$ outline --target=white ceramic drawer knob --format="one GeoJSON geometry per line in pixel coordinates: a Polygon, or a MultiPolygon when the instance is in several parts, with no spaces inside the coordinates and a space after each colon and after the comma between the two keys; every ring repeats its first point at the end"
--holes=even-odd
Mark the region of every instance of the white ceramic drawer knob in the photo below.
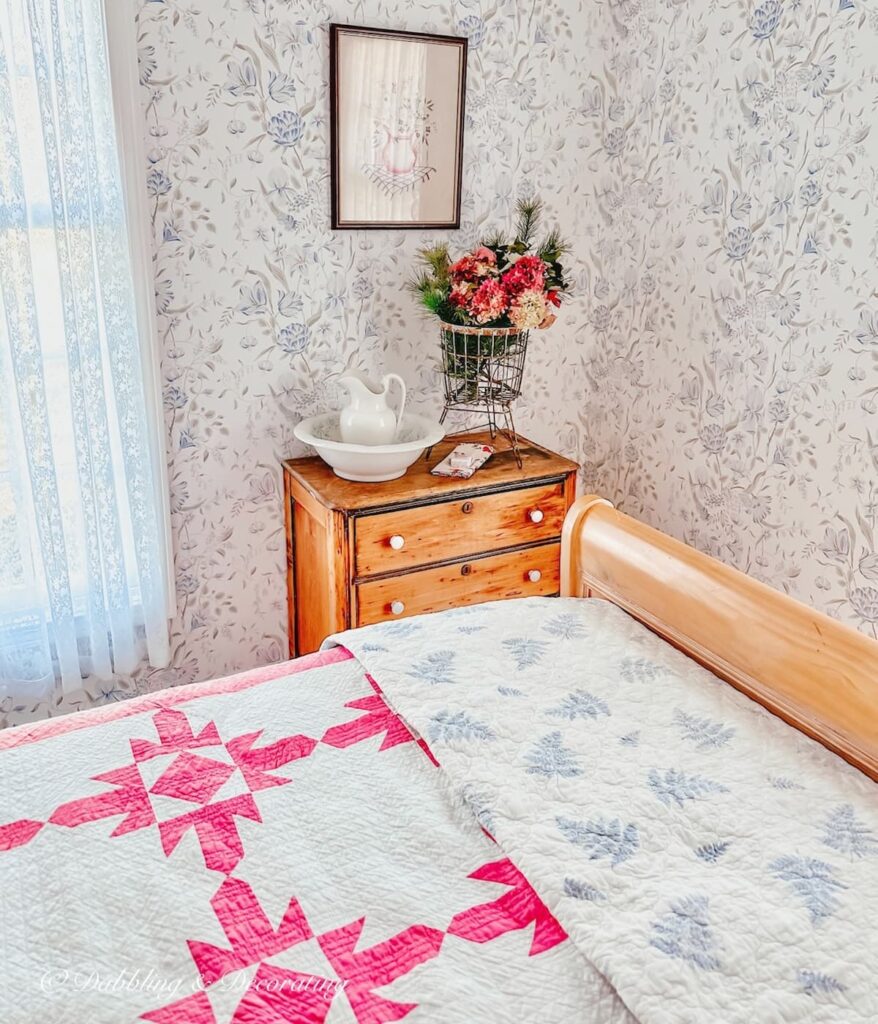
{"type": "Polygon", "coordinates": [[[405,540],[403,536],[399,535],[393,535],[390,539],[389,543],[391,547],[395,550],[401,550],[405,544],[405,540]]]}
{"type": "Polygon", "coordinates": [[[536,524],[542,522],[544,518],[544,514],[542,510],[538,509],[532,509],[529,513],[529,517],[532,522],[536,524]]]}
{"type": "Polygon", "coordinates": [[[400,615],[405,611],[405,606],[402,601],[396,600],[391,603],[391,610],[394,615],[400,615]]]}
{"type": "Polygon", "coordinates": [[[528,578],[532,583],[536,583],[540,581],[541,577],[541,570],[533,569],[528,572],[528,578]]]}

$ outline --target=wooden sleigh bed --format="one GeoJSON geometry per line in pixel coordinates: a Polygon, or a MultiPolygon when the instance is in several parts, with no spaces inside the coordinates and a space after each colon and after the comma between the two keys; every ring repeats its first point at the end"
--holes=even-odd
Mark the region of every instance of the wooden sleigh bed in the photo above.
{"type": "Polygon", "coordinates": [[[819,741],[871,777],[878,781],[878,642],[616,510],[608,500],[592,495],[577,499],[564,522],[562,545],[562,596],[598,597],[613,602],[681,651],[806,734],[819,741]]]}
{"type": "Polygon", "coordinates": [[[235,1024],[268,1020],[459,1022],[519,1020],[544,1024],[688,1024],[693,1021],[873,1024],[878,1018],[878,886],[878,790],[878,644],[589,497],[573,505],[563,526],[563,595],[606,601],[530,599],[463,606],[337,634],[320,653],[232,677],[177,688],[0,733],[0,920],[0,951],[6,970],[0,1021],[18,1024],[65,1020],[167,1024],[235,1024]],[[851,762],[857,771],[704,671],[696,661],[851,762]]]}

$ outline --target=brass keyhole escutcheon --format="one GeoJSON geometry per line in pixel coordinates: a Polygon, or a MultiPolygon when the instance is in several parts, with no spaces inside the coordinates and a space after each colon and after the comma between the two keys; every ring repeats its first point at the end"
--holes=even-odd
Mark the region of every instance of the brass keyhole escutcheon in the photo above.
{"type": "Polygon", "coordinates": [[[474,508],[474,504],[470,501],[466,501],[462,506],[462,511],[464,514],[468,514],[472,512],[474,508]]]}
{"type": "Polygon", "coordinates": [[[466,576],[470,575],[472,571],[471,565],[465,563],[461,568],[461,575],[466,576]]]}

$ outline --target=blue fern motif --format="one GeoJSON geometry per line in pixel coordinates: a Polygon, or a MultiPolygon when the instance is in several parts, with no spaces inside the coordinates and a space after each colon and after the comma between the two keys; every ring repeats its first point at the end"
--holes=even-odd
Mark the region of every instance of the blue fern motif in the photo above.
{"type": "Polygon", "coordinates": [[[431,717],[428,732],[429,738],[434,742],[467,741],[471,740],[488,741],[496,738],[494,732],[484,723],[478,721],[462,711],[452,712],[448,710],[443,710],[436,713],[431,717]]]}
{"type": "Polygon", "coordinates": [[[797,979],[804,993],[812,997],[819,993],[829,994],[842,993],[846,991],[846,986],[833,977],[824,973],[801,968],[797,973],[797,979]]]}
{"type": "Polygon", "coordinates": [[[626,657],[621,661],[619,666],[620,674],[623,680],[630,683],[641,683],[652,682],[665,674],[661,666],[645,658],[638,658],[626,657]]]}
{"type": "Polygon", "coordinates": [[[670,769],[662,773],[655,769],[651,769],[648,775],[648,785],[661,802],[668,806],[675,802],[681,808],[686,800],[694,800],[715,794],[730,792],[725,786],[697,774],[687,774],[681,771],[670,769]]]}
{"type": "Polygon", "coordinates": [[[449,650],[440,650],[430,654],[422,661],[412,666],[409,674],[431,684],[452,683],[456,682],[454,663],[456,652],[449,650]]]}
{"type": "Polygon", "coordinates": [[[830,917],[841,905],[835,894],[839,890],[848,888],[834,877],[834,867],[824,862],[810,857],[787,856],[776,859],[768,866],[777,879],[788,882],[793,891],[802,901],[809,913],[812,924],[817,925],[824,919],[830,917]]]}
{"type": "Polygon", "coordinates": [[[360,649],[364,652],[369,653],[378,653],[387,652],[388,648],[378,643],[372,642],[368,642],[362,644],[360,649]]]}
{"type": "Polygon", "coordinates": [[[562,746],[562,735],[558,730],[541,738],[529,753],[525,754],[525,760],[530,764],[526,770],[528,774],[535,774],[547,777],[574,777],[582,774],[582,770],[578,765],[574,752],[562,746]]]}
{"type": "Polygon", "coordinates": [[[638,827],[631,823],[623,825],[619,818],[608,820],[601,817],[583,822],[557,816],[556,822],[560,831],[568,841],[582,848],[592,861],[608,857],[613,867],[631,858],[640,848],[638,827]]]}
{"type": "Polygon", "coordinates": [[[503,641],[503,645],[509,652],[515,660],[517,669],[521,671],[538,663],[549,647],[547,642],[535,639],[525,638],[514,638],[503,641]]]}
{"type": "Polygon", "coordinates": [[[714,722],[707,718],[699,718],[689,714],[678,708],[674,712],[674,720],[681,732],[683,739],[694,741],[699,749],[716,748],[723,746],[734,736],[736,730],[732,727],[727,728],[720,722],[714,722]]]}
{"type": "Polygon", "coordinates": [[[606,901],[607,897],[605,893],[592,886],[569,877],[564,880],[564,894],[569,897],[584,901],[593,902],[601,902],[606,901]]]}
{"type": "Polygon", "coordinates": [[[463,634],[469,635],[477,633],[485,630],[487,626],[481,625],[463,625],[457,627],[457,631],[463,634]]]}
{"type": "Polygon", "coordinates": [[[649,944],[670,957],[683,960],[704,971],[718,970],[721,965],[717,953],[717,943],[709,924],[709,903],[707,897],[700,895],[691,895],[671,903],[669,912],[652,924],[653,934],[649,944]]]}
{"type": "Polygon", "coordinates": [[[446,618],[464,618],[484,613],[488,610],[478,605],[460,605],[446,611],[444,614],[446,618]]]}
{"type": "Polygon", "coordinates": [[[857,818],[853,806],[847,804],[839,807],[829,814],[824,822],[822,842],[827,846],[853,859],[874,855],[878,850],[878,842],[872,830],[857,818]]]}
{"type": "Polygon", "coordinates": [[[498,692],[503,696],[512,697],[519,697],[524,696],[524,692],[518,688],[502,685],[497,687],[498,692]]]}
{"type": "Polygon", "coordinates": [[[625,746],[634,747],[639,746],[640,738],[640,731],[636,730],[619,738],[619,743],[625,746]]]}
{"type": "Polygon", "coordinates": [[[716,863],[727,851],[731,845],[730,841],[722,841],[720,842],[711,842],[698,847],[695,851],[695,855],[700,859],[708,863],[716,863]]]}
{"type": "Polygon", "coordinates": [[[548,621],[542,626],[543,630],[550,635],[562,639],[577,639],[587,636],[587,631],[577,615],[570,613],[563,613],[548,621]]]}
{"type": "Polygon", "coordinates": [[[383,635],[395,639],[403,639],[408,638],[420,632],[422,628],[421,624],[412,622],[394,622],[384,624],[379,627],[383,635]]]}
{"type": "Polygon", "coordinates": [[[547,714],[572,721],[578,718],[587,718],[596,719],[601,714],[609,716],[611,711],[605,701],[583,690],[578,690],[565,697],[559,705],[548,710],[547,714]]]}
{"type": "Polygon", "coordinates": [[[794,780],[784,776],[768,776],[768,780],[772,787],[779,790],[804,790],[805,787],[794,780]]]}

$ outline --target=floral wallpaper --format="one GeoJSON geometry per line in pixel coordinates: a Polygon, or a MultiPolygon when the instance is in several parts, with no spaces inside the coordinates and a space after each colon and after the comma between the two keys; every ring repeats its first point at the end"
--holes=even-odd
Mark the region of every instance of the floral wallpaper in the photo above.
{"type": "Polygon", "coordinates": [[[149,163],[144,178],[151,202],[178,596],[171,667],[108,682],[92,680],[57,708],[0,708],[0,723],[65,711],[279,660],[286,655],[284,547],[279,458],[301,453],[291,431],[298,419],[338,402],[335,380],[348,367],[403,374],[421,410],[439,406],[435,331],[402,288],[415,250],[434,237],[420,232],[332,232],[329,227],[328,24],[332,21],[468,35],[470,42],[462,229],[451,240],[462,247],[511,214],[516,197],[539,192],[575,244],[574,295],[551,330],[534,335],[517,420],[523,432],[583,462],[581,488],[603,492],[623,509],[874,635],[878,635],[878,291],[873,270],[878,246],[878,142],[869,129],[878,96],[878,10],[864,0],[764,0],[684,4],[660,0],[416,0],[135,0],[149,163]]]}
{"type": "Polygon", "coordinates": [[[582,151],[580,182],[590,208],[582,244],[588,267],[588,333],[583,400],[574,411],[587,487],[606,492],[630,512],[857,628],[878,637],[878,277],[876,273],[878,142],[873,125],[878,93],[878,8],[862,0],[767,0],[686,4],[625,0],[592,5],[587,21],[592,59],[582,71],[581,101],[568,126],[568,142],[582,151]]]}

